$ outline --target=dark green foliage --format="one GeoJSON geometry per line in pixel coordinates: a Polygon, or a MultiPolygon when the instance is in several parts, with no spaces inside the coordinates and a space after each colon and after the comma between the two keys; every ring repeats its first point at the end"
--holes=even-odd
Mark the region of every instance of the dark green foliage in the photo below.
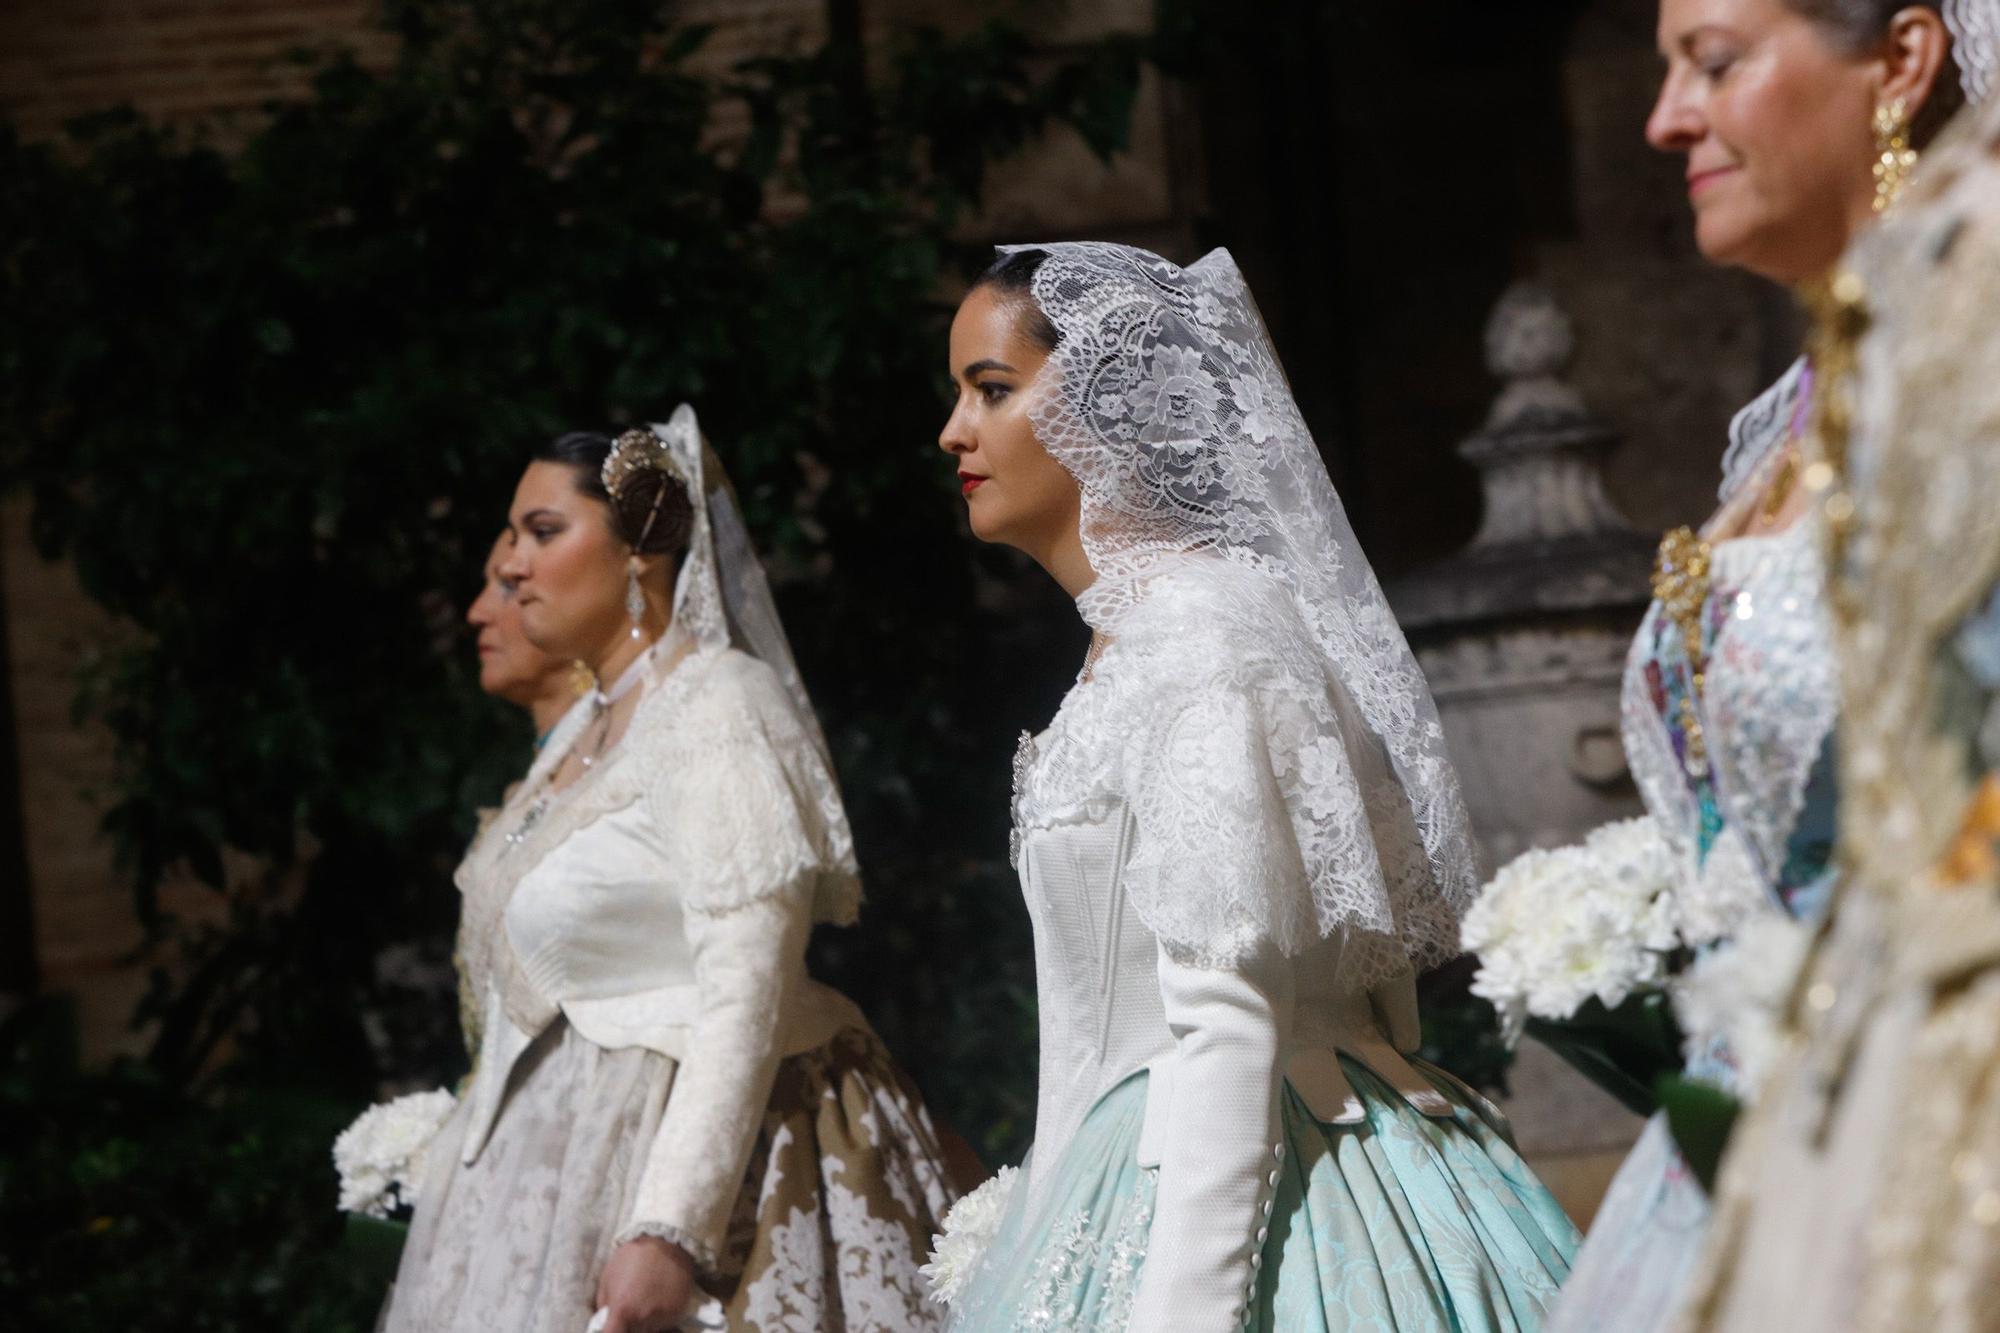
{"type": "Polygon", "coordinates": [[[229,1079],[198,1102],[142,1064],[126,1062],[100,1073],[80,1073],[65,1039],[67,1014],[39,1006],[0,1026],[0,1271],[0,1329],[151,1330],[174,1333],[270,1329],[341,1333],[368,1328],[383,1285],[343,1251],[328,1145],[354,1109],[341,1100],[229,1079]]]}
{"type": "Polygon", "coordinates": [[[1528,1019],[1525,1030],[1636,1114],[1648,1117],[1660,1108],[1658,1090],[1662,1082],[1679,1074],[1683,1066],[1682,1035],[1674,1016],[1670,996],[1661,990],[1632,995],[1615,1008],[1608,1008],[1594,998],[1586,1002],[1567,1020],[1528,1019]]]}
{"type": "MultiPolygon", "coordinates": [[[[836,751],[871,893],[860,931],[822,933],[820,971],[857,997],[945,1115],[992,1156],[1020,1145],[1032,1099],[1032,971],[1024,916],[1004,860],[1008,762],[1017,730],[1047,718],[1080,638],[1061,596],[964,536],[949,466],[933,445],[943,414],[945,297],[985,255],[952,242],[992,160],[1063,120],[1105,154],[1121,145],[1139,53],[1123,41],[1036,59],[1004,24],[957,36],[921,31],[863,55],[852,39],[709,79],[691,71],[705,35],[636,0],[408,0],[389,6],[403,55],[385,74],[337,60],[228,157],[117,113],[79,127],[69,145],[31,146],[0,132],[0,485],[31,488],[38,545],[73,560],[89,595],[130,628],[122,650],[93,665],[79,706],[110,724],[120,764],[108,827],[166,962],[146,1013],[160,1024],[150,1069],[51,1084],[49,1098],[102,1099],[103,1110],[9,1140],[7,1209],[55,1188],[64,1162],[123,1160],[131,1194],[78,1195],[0,1277],[1,1306],[101,1208],[121,1237],[116,1283],[245,1281],[261,1267],[314,1283],[307,1252],[337,1233],[326,1144],[382,1078],[447,1072],[377,1068],[361,1018],[385,1003],[375,961],[387,944],[448,933],[458,905],[448,879],[473,818],[525,764],[525,723],[479,696],[460,619],[526,453],[554,431],[660,419],[688,398],[732,472],[836,751]],[[225,926],[193,933],[161,915],[158,886],[183,867],[229,900],[225,926]],[[320,1098],[289,1111],[248,1091],[279,1078],[320,1098]],[[269,1206],[276,1221],[238,1234],[230,1210],[269,1206]],[[207,1245],[238,1251],[230,1276],[204,1266],[207,1245]],[[734,108],[744,135],[711,137],[716,111],[734,108]]],[[[184,1324],[127,1310],[109,1288],[88,1317],[56,1305],[38,1327],[321,1327],[244,1303],[184,1324]]]]}

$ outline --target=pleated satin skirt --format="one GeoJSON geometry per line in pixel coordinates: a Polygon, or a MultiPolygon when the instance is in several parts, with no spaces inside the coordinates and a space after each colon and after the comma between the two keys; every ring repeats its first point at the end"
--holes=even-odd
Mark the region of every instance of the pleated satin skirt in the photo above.
{"type": "MultiPolygon", "coordinates": [[[[1530,1333],[1539,1329],[1580,1240],[1574,1226],[1514,1150],[1497,1112],[1463,1085],[1429,1066],[1417,1066],[1454,1107],[1450,1117],[1427,1117],[1361,1064],[1340,1058],[1366,1113],[1354,1124],[1319,1123],[1288,1084],[1282,1092],[1283,1157],[1245,1327],[1275,1333],[1530,1333]]],[[[997,1234],[953,1308],[949,1328],[960,1333],[1010,1333],[1023,1329],[1113,1333],[1126,1329],[1145,1255],[1158,1173],[1135,1162],[1148,1086],[1143,1071],[1123,1082],[1096,1105],[1058,1162],[1031,1166],[1055,1173],[1049,1188],[1015,1190],[997,1234]]]]}

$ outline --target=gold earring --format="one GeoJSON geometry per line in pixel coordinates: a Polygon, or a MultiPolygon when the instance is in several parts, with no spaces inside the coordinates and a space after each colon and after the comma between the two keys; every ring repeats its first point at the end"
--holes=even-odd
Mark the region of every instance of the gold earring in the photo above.
{"type": "Polygon", "coordinates": [[[1878,153],[1873,168],[1875,184],[1874,211],[1879,214],[1890,208],[1900,194],[1909,175],[1916,165],[1920,154],[1909,142],[1910,121],[1906,99],[1898,98],[1892,102],[1877,106],[1872,124],[1878,153]]]}

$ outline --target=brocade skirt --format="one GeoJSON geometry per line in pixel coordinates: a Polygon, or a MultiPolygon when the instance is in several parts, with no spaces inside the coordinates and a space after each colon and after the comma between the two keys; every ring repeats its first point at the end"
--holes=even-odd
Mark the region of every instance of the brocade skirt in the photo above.
{"type": "MultiPolygon", "coordinates": [[[[594,1312],[597,1280],[621,1230],[672,1089],[678,1062],[652,1051],[597,1048],[560,1019],[521,1059],[488,1143],[471,1165],[459,1161],[466,1109],[462,1103],[430,1149],[420,1200],[381,1327],[387,1333],[581,1333],[594,1312]]],[[[915,1090],[871,1032],[848,1029],[820,1048],[782,1060],[737,1200],[719,1272],[702,1276],[698,1308],[682,1327],[766,1333],[896,1333],[933,1328],[939,1319],[917,1267],[953,1196],[935,1132],[915,1090]]]]}

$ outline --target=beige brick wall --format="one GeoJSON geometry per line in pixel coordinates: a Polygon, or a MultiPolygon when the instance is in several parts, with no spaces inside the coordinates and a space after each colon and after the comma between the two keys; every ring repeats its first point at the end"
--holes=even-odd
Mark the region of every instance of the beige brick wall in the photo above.
{"type": "Polygon", "coordinates": [[[286,58],[291,51],[343,43],[370,61],[385,59],[393,49],[387,37],[369,27],[372,4],[367,0],[14,0],[0,9],[0,104],[27,137],[50,135],[72,117],[126,101],[153,117],[176,119],[255,111],[271,99],[298,96],[306,86],[305,72],[286,58]]]}
{"type": "MultiPolygon", "coordinates": [[[[142,942],[127,880],[113,864],[112,848],[99,831],[113,770],[111,739],[101,727],[72,723],[72,705],[81,669],[118,643],[118,630],[85,597],[69,565],[42,560],[28,539],[27,504],[18,498],[0,506],[0,601],[7,610],[13,691],[37,961],[44,987],[76,998],[85,1055],[95,1060],[139,1047],[127,1023],[145,984],[146,962],[135,954],[142,942]]],[[[163,898],[168,910],[194,919],[217,911],[219,899],[195,886],[171,886],[163,898]]]]}

